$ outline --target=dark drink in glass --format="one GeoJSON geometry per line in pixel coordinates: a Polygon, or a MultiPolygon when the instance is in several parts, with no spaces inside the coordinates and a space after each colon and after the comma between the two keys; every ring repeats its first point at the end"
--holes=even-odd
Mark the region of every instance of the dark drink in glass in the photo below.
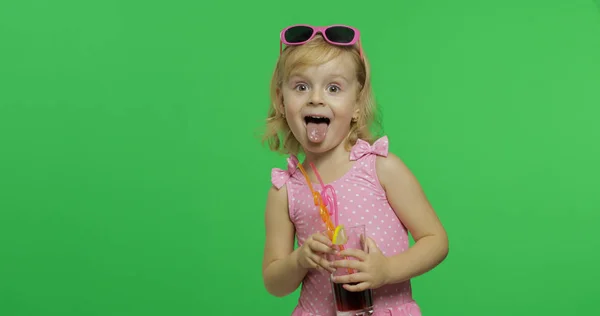
{"type": "MultiPolygon", "coordinates": [[[[367,316],[373,314],[373,305],[372,290],[369,289],[358,292],[354,292],[344,289],[342,283],[336,283],[331,280],[336,309],[336,316],[367,316]]],[[[344,229],[345,235],[347,240],[342,245],[344,249],[359,249],[366,252],[366,245],[363,241],[366,237],[364,224],[356,226],[350,227],[344,229]]],[[[341,276],[357,272],[353,270],[345,268],[339,268],[330,276],[341,276]]],[[[330,260],[359,260],[351,257],[345,258],[334,255],[330,255],[330,260]]],[[[352,286],[358,283],[351,283],[352,286]]]]}
{"type": "MultiPolygon", "coordinates": [[[[336,307],[337,312],[349,312],[349,315],[372,315],[373,311],[372,310],[373,303],[372,298],[372,290],[365,290],[358,292],[352,292],[343,288],[343,284],[339,283],[333,283],[333,289],[336,307]],[[364,314],[358,314],[362,312],[364,314]]],[[[355,285],[358,283],[350,283],[350,285],[355,285]]]]}

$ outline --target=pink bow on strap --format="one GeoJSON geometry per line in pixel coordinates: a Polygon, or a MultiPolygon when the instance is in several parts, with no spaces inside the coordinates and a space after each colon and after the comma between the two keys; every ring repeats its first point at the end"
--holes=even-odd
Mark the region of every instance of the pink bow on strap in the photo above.
{"type": "Polygon", "coordinates": [[[358,139],[355,145],[352,149],[350,155],[350,160],[357,160],[364,156],[368,154],[374,154],[386,157],[388,153],[388,146],[389,144],[387,136],[383,137],[374,142],[372,146],[367,142],[361,139],[358,139]]]}
{"type": "Polygon", "coordinates": [[[297,169],[298,160],[296,156],[292,155],[287,159],[288,165],[288,169],[284,170],[277,168],[273,168],[271,174],[271,180],[273,185],[278,189],[282,187],[296,171],[297,169]]]}

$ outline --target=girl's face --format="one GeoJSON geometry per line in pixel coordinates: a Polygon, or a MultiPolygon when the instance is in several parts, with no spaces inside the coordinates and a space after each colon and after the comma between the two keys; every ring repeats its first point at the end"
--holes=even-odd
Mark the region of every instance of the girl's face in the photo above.
{"type": "Polygon", "coordinates": [[[282,83],[282,87],[278,93],[283,102],[283,110],[290,129],[303,148],[305,152],[317,154],[327,152],[340,146],[349,132],[352,118],[358,114],[356,103],[360,87],[356,74],[356,67],[350,56],[343,54],[328,62],[320,65],[306,67],[291,72],[289,78],[282,83]]]}

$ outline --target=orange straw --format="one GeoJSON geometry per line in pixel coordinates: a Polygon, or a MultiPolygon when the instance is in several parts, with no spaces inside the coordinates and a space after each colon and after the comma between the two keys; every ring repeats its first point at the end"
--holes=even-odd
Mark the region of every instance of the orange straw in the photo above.
{"type": "MultiPolygon", "coordinates": [[[[298,166],[305,178],[310,190],[312,193],[315,205],[319,207],[320,215],[324,223],[325,223],[330,240],[332,240],[335,229],[334,225],[331,221],[328,210],[326,206],[323,202],[321,195],[313,189],[311,182],[308,176],[301,163],[298,163],[298,166]]],[[[343,245],[338,245],[341,252],[345,249],[343,245]]],[[[353,269],[347,268],[349,274],[353,274],[353,269]]]]}
{"type": "Polygon", "coordinates": [[[306,179],[309,188],[312,193],[315,205],[319,207],[320,216],[325,224],[329,235],[329,238],[332,239],[334,234],[335,228],[330,218],[328,209],[324,203],[320,194],[314,190],[307,174],[302,165],[299,162],[298,166],[300,170],[306,179]]]}

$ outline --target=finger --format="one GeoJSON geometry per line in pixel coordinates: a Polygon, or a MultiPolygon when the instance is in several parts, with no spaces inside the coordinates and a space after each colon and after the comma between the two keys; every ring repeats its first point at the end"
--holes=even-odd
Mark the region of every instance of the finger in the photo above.
{"type": "Polygon", "coordinates": [[[346,249],[344,250],[339,252],[339,256],[346,257],[348,256],[356,258],[362,261],[363,261],[366,259],[367,255],[365,252],[359,249],[346,249]]]}
{"type": "Polygon", "coordinates": [[[315,240],[313,240],[308,244],[310,249],[314,252],[326,253],[331,254],[335,254],[336,250],[319,241],[315,240]]]}
{"type": "Polygon", "coordinates": [[[365,266],[362,262],[355,260],[337,260],[332,263],[333,268],[348,268],[355,269],[361,271],[363,271],[365,266]]]}
{"type": "Polygon", "coordinates": [[[335,272],[335,268],[333,268],[331,262],[330,262],[324,258],[318,255],[314,254],[311,258],[318,266],[330,272],[335,272]]]}
{"type": "Polygon", "coordinates": [[[343,288],[351,292],[358,292],[363,291],[369,288],[370,287],[370,283],[366,282],[362,282],[360,283],[355,285],[345,284],[344,283],[343,288]]]}
{"type": "Polygon", "coordinates": [[[323,268],[311,257],[307,257],[306,260],[308,264],[309,267],[315,269],[319,270],[323,268]]]}
{"type": "Polygon", "coordinates": [[[333,245],[330,239],[326,236],[321,233],[317,233],[317,234],[312,235],[312,239],[316,241],[318,241],[330,247],[333,247],[333,245]]]}
{"type": "Polygon", "coordinates": [[[356,273],[350,273],[352,274],[334,276],[333,281],[333,282],[338,283],[349,283],[364,282],[368,280],[368,274],[363,272],[360,272],[356,273]]]}

